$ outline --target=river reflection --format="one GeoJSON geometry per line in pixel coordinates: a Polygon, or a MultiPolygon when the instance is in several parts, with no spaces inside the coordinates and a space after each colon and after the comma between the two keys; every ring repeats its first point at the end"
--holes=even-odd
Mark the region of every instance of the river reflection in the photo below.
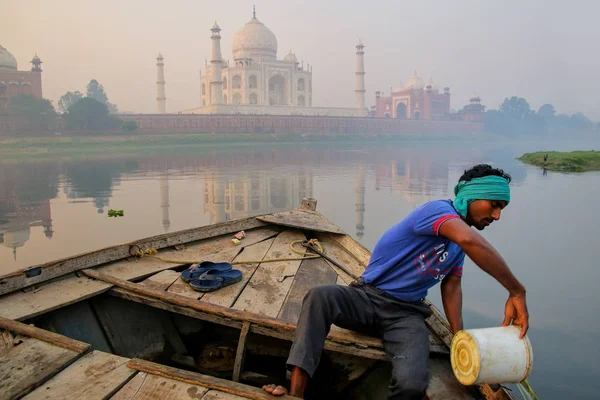
{"type": "MultiPolygon", "coordinates": [[[[384,231],[427,200],[453,197],[452,190],[463,170],[477,163],[488,162],[505,169],[513,176],[512,201],[499,222],[483,233],[503,255],[517,276],[527,286],[532,327],[530,333],[535,353],[534,372],[530,380],[542,399],[593,398],[597,388],[599,346],[595,338],[600,327],[594,305],[600,300],[595,284],[600,277],[595,255],[599,217],[595,211],[596,199],[600,197],[600,174],[563,175],[528,167],[514,159],[525,151],[538,150],[539,144],[518,147],[513,144],[449,144],[439,145],[414,143],[399,145],[300,145],[227,148],[192,148],[175,151],[164,150],[157,154],[100,156],[93,159],[11,163],[0,163],[0,274],[26,267],[148,236],[297,207],[303,197],[317,197],[318,210],[371,250],[384,231]],[[112,208],[124,210],[124,217],[110,219],[106,213],[112,208]]],[[[501,322],[506,293],[502,287],[467,260],[463,279],[465,323],[467,327],[495,326],[501,322]]],[[[428,297],[440,305],[439,290],[433,289],[428,297]]]]}

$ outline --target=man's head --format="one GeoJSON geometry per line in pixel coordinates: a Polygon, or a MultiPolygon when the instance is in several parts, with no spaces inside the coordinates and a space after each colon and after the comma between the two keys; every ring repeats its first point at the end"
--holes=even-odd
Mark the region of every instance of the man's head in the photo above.
{"type": "Polygon", "coordinates": [[[510,193],[509,184],[512,178],[502,170],[494,168],[486,164],[479,164],[464,172],[454,190],[456,197],[453,203],[458,212],[469,225],[474,226],[479,230],[482,230],[496,220],[500,219],[502,209],[507,206],[510,201],[510,193]]]}

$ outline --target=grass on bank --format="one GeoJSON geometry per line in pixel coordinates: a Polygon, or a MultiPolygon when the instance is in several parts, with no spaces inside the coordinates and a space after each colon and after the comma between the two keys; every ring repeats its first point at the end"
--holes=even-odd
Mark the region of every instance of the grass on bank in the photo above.
{"type": "Polygon", "coordinates": [[[550,171],[567,172],[578,172],[595,171],[600,170],[600,152],[592,150],[588,151],[557,152],[553,151],[545,152],[526,153],[517,159],[526,163],[544,168],[550,171]]]}

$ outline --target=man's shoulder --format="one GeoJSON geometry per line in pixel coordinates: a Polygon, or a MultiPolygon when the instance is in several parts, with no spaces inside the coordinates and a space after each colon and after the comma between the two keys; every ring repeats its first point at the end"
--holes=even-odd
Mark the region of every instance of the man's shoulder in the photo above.
{"type": "Polygon", "coordinates": [[[426,203],[416,209],[412,214],[417,215],[424,213],[429,214],[442,214],[446,215],[449,214],[458,215],[458,213],[455,209],[453,205],[451,200],[447,199],[442,199],[440,200],[434,200],[426,203]]]}

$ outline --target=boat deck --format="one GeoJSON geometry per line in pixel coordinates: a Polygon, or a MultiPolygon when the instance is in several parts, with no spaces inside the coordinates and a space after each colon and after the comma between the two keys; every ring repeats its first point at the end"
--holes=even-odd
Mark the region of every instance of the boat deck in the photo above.
{"type": "MultiPolygon", "coordinates": [[[[92,349],[90,345],[53,333],[2,318],[0,322],[1,333],[0,352],[0,399],[24,398],[28,400],[39,399],[113,399],[117,400],[139,399],[179,399],[183,398],[213,400],[256,399],[268,399],[272,398],[260,389],[250,386],[193,372],[173,368],[138,359],[131,359],[92,349]]],[[[285,395],[283,399],[293,399],[285,395]]]]}

